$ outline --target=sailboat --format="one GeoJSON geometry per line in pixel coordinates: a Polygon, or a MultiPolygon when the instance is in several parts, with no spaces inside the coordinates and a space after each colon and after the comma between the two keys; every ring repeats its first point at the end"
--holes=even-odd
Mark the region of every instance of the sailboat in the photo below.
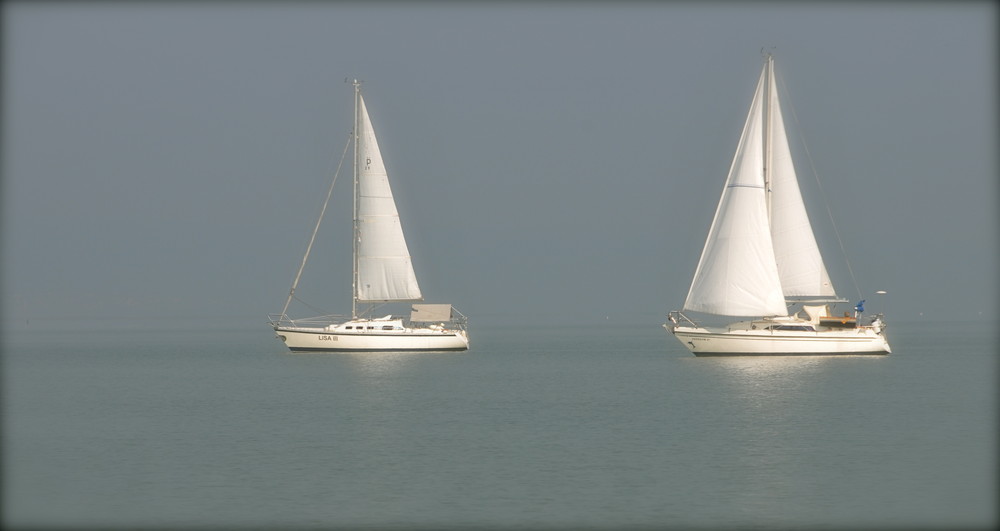
{"type": "Polygon", "coordinates": [[[863,300],[852,311],[836,317],[831,306],[848,301],[837,296],[818,247],[800,192],[782,118],[775,78],[773,55],[767,54],[729,174],[682,311],[669,312],[665,328],[696,356],[727,355],[788,355],[887,354],[891,352],[885,333],[884,315],[878,314],[863,323],[863,300]],[[697,312],[730,317],[755,317],[718,327],[701,326],[682,312],[697,312]]]}
{"type": "MultiPolygon", "coordinates": [[[[354,145],[353,280],[353,300],[351,317],[325,316],[291,320],[287,312],[319,227],[318,222],[281,314],[268,316],[278,338],[292,351],[444,351],[467,350],[469,346],[467,318],[449,304],[425,304],[415,274],[377,140],[358,81],[354,80],[354,128],[350,138],[354,145]],[[373,316],[375,305],[384,303],[410,303],[410,317],[388,315],[379,317],[373,316]]],[[[332,183],[320,215],[320,222],[333,188],[332,183]]]]}

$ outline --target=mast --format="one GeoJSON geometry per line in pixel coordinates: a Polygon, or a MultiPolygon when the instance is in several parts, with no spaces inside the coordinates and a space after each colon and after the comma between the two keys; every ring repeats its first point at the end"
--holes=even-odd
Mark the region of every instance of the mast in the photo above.
{"type": "Polygon", "coordinates": [[[764,122],[763,127],[763,156],[764,164],[763,173],[768,223],[772,221],[772,147],[773,115],[771,107],[773,100],[772,91],[776,89],[772,84],[773,74],[773,56],[767,52],[764,73],[765,77],[763,105],[764,122]]]}
{"type": "Polygon", "coordinates": [[[360,130],[360,107],[359,103],[360,97],[360,81],[354,78],[353,83],[355,96],[354,125],[353,133],[354,137],[353,205],[352,240],[352,320],[357,318],[358,285],[359,279],[358,245],[359,235],[358,202],[359,180],[358,150],[360,130]]]}

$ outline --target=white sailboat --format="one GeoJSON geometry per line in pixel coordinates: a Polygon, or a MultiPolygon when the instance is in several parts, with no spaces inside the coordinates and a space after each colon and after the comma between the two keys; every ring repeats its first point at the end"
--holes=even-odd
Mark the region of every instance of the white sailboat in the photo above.
{"type": "Polygon", "coordinates": [[[670,313],[664,327],[696,355],[785,355],[888,354],[890,350],[881,313],[862,324],[863,300],[854,311],[835,318],[830,305],[847,300],[837,297],[820,253],[799,189],[784,127],[775,79],[773,57],[768,53],[718,207],[684,305],[684,310],[733,317],[758,316],[721,327],[701,326],[679,310],[670,313]]]}
{"type": "Polygon", "coordinates": [[[293,351],[427,351],[466,350],[469,346],[467,319],[449,304],[416,304],[423,299],[412,264],[373,127],[360,90],[360,83],[355,79],[355,121],[352,137],[354,148],[353,285],[352,317],[323,316],[304,319],[291,319],[286,315],[317,231],[315,231],[281,314],[270,316],[270,322],[277,336],[293,351]],[[372,317],[374,304],[412,302],[409,318],[396,316],[372,317]],[[364,311],[359,312],[358,305],[369,305],[364,311]]]}

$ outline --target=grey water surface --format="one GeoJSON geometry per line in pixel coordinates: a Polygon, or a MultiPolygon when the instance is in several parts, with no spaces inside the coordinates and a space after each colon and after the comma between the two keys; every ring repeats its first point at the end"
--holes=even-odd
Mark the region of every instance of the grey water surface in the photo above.
{"type": "Polygon", "coordinates": [[[891,356],[740,358],[695,358],[658,326],[613,325],[546,328],[478,325],[472,321],[472,350],[460,353],[290,354],[265,326],[211,330],[211,326],[49,329],[31,324],[3,334],[3,522],[6,527],[242,527],[563,528],[988,527],[996,524],[996,323],[890,323],[891,356]]]}

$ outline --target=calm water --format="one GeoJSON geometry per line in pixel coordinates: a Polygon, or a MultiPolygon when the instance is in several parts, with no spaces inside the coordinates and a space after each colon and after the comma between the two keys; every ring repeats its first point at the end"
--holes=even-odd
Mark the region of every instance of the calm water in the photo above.
{"type": "Polygon", "coordinates": [[[463,354],[289,354],[264,326],[219,332],[149,330],[56,332],[36,329],[5,331],[3,355],[3,523],[7,526],[312,527],[614,527],[991,527],[997,520],[996,340],[994,323],[943,325],[898,323],[888,329],[895,354],[887,357],[803,358],[695,358],[658,327],[531,328],[490,327],[473,322],[473,350],[463,354]]]}

